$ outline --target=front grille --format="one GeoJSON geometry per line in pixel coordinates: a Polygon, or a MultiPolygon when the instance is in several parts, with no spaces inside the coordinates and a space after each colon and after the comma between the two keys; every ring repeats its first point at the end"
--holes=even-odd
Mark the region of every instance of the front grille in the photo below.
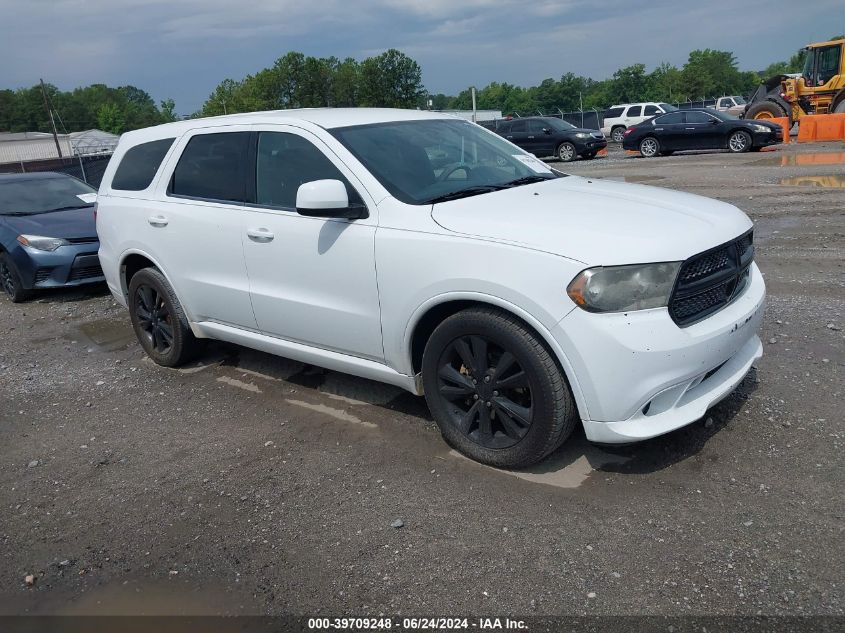
{"type": "Polygon", "coordinates": [[[673,320],[681,327],[688,326],[705,318],[726,306],[743,291],[747,284],[750,266],[753,260],[753,232],[749,232],[735,240],[694,256],[682,264],[669,305],[669,311],[673,320]]]}
{"type": "Polygon", "coordinates": [[[65,238],[68,243],[73,244],[87,244],[94,243],[98,242],[98,238],[96,236],[92,237],[83,237],[69,238],[65,238]]]}
{"type": "Polygon", "coordinates": [[[81,267],[72,269],[68,277],[68,281],[71,281],[85,279],[99,277],[103,276],[103,272],[100,265],[93,265],[91,266],[81,267]]]}

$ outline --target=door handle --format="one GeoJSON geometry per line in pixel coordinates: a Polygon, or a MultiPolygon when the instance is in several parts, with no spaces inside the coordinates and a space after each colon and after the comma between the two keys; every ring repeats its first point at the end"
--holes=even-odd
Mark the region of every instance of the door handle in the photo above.
{"type": "Polygon", "coordinates": [[[257,229],[249,229],[247,232],[247,236],[253,241],[259,243],[264,243],[271,242],[274,238],[274,234],[267,229],[262,227],[257,229]]]}
{"type": "Polygon", "coordinates": [[[526,138],[530,139],[534,139],[535,138],[534,135],[530,135],[526,138]]]}
{"type": "Polygon", "coordinates": [[[697,129],[698,128],[692,127],[688,127],[684,129],[688,130],[693,131],[697,129]]]}
{"type": "Polygon", "coordinates": [[[161,228],[167,226],[169,221],[166,217],[159,215],[153,216],[148,217],[148,223],[154,227],[161,228]]]}

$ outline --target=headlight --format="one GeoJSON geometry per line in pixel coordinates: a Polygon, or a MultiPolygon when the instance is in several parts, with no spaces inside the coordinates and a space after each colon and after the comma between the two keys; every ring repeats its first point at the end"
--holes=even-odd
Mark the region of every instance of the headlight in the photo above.
{"type": "Polygon", "coordinates": [[[587,133],[580,132],[575,134],[576,138],[582,139],[586,139],[591,137],[592,136],[588,133],[587,133]]]}
{"type": "Polygon", "coordinates": [[[764,133],[771,132],[772,132],[771,128],[769,128],[766,126],[755,124],[756,125],[752,125],[752,129],[756,132],[764,133]]]}
{"type": "Polygon", "coordinates": [[[51,252],[62,246],[70,244],[65,239],[28,235],[18,235],[17,240],[21,245],[38,250],[51,252]]]}
{"type": "Polygon", "coordinates": [[[616,312],[663,307],[668,303],[681,262],[669,262],[669,263],[600,267],[584,270],[575,277],[567,288],[568,295],[582,309],[593,312],[616,312]]]}

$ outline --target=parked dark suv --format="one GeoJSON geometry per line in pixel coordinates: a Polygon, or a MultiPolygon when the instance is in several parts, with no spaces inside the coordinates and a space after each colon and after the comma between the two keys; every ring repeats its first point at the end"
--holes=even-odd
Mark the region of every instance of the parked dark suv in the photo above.
{"type": "Polygon", "coordinates": [[[601,131],[578,128],[555,117],[528,117],[499,122],[495,130],[499,134],[515,144],[539,157],[555,156],[564,162],[572,161],[578,156],[588,159],[594,158],[599,151],[608,145],[601,131]]]}

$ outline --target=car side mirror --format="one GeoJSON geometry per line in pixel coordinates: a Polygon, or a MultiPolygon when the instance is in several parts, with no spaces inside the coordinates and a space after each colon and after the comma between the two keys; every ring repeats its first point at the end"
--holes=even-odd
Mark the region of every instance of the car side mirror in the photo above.
{"type": "Polygon", "coordinates": [[[339,218],[352,220],[365,218],[369,215],[365,205],[354,203],[350,204],[345,184],[339,180],[331,179],[323,179],[304,183],[297,189],[296,208],[298,214],[309,217],[328,218],[339,218]]]}
{"type": "Polygon", "coordinates": [[[553,131],[549,128],[543,128],[543,132],[547,135],[550,135],[552,132],[553,131]]]}
{"type": "Polygon", "coordinates": [[[716,119],[711,119],[711,124],[714,125],[718,124],[720,121],[716,119]]]}

